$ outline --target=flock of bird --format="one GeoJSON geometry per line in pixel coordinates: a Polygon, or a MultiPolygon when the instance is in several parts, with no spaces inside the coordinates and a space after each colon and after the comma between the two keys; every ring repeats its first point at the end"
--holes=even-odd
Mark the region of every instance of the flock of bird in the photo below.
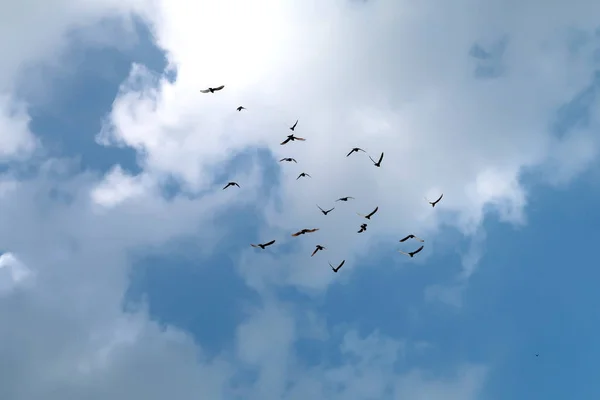
{"type": "MultiPolygon", "coordinates": [[[[306,141],[305,138],[299,137],[294,134],[299,121],[298,120],[289,128],[293,134],[287,135],[286,139],[281,142],[280,145],[285,145],[291,142],[298,141],[306,141]]],[[[320,228],[313,228],[311,229],[303,229],[290,235],[295,237],[316,232],[320,228]]],[[[408,252],[397,250],[401,253],[412,258],[424,249],[424,245],[422,245],[415,250],[408,252]]],[[[252,247],[257,248],[264,249],[274,244],[277,240],[272,240],[268,242],[257,244],[251,244],[252,247]]],[[[423,243],[424,240],[412,234],[410,234],[398,241],[403,243],[410,239],[423,243]]],[[[222,85],[217,87],[200,90],[201,93],[214,93],[223,89],[226,86],[222,85]]],[[[373,211],[365,215],[357,213],[360,216],[370,221],[379,209],[378,205],[373,211]]],[[[370,159],[375,167],[380,167],[384,157],[383,151],[376,162],[369,154],[370,159]]],[[[336,273],[341,269],[345,262],[343,259],[336,267],[329,262],[331,269],[336,273]]],[[[354,153],[362,152],[366,154],[366,151],[356,146],[345,156],[348,157],[354,153]]],[[[433,207],[443,199],[443,193],[434,201],[425,200],[433,207]]],[[[317,244],[315,250],[312,252],[311,257],[320,251],[327,250],[324,246],[317,244]]],[[[226,184],[223,188],[224,190],[230,187],[240,187],[239,183],[231,181],[226,184]]],[[[326,210],[317,205],[322,214],[326,216],[336,207],[326,210]]],[[[280,159],[279,162],[292,162],[297,163],[296,159],[289,157],[280,159]]],[[[367,229],[367,223],[362,223],[357,233],[364,233],[367,229]]],[[[295,180],[306,177],[311,178],[309,174],[302,171],[295,180]]],[[[348,196],[335,200],[345,202],[355,198],[348,196]]],[[[247,108],[239,106],[235,109],[239,112],[247,108]]]]}

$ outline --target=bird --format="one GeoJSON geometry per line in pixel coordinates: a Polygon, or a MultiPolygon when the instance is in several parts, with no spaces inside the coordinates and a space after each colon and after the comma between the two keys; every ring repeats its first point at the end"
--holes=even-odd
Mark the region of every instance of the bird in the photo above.
{"type": "Polygon", "coordinates": [[[223,85],[220,86],[215,88],[209,88],[204,90],[200,90],[200,92],[205,93],[214,93],[214,92],[222,90],[225,86],[223,85]]]}
{"type": "Polygon", "coordinates": [[[282,161],[291,162],[297,163],[297,161],[293,158],[283,158],[278,162],[284,162],[282,161]]]}
{"type": "Polygon", "coordinates": [[[240,107],[237,107],[237,111],[240,111],[246,109],[246,108],[242,106],[238,106],[240,107]]]}
{"type": "Polygon", "coordinates": [[[333,210],[334,210],[335,207],[332,208],[328,210],[324,210],[319,206],[317,204],[317,206],[321,211],[324,215],[326,215],[333,210]]]}
{"type": "Polygon", "coordinates": [[[438,199],[433,202],[430,202],[430,201],[426,199],[431,206],[434,207],[435,207],[435,206],[443,197],[443,192],[438,199]]]}
{"type": "Polygon", "coordinates": [[[293,126],[289,128],[291,131],[294,131],[296,126],[297,126],[298,122],[298,119],[293,125],[293,126]]]}
{"type": "Polygon", "coordinates": [[[381,165],[382,160],[384,156],[384,153],[382,152],[378,161],[376,163],[375,160],[369,156],[369,157],[372,161],[376,167],[380,167],[381,165]]]}
{"type": "Polygon", "coordinates": [[[347,157],[353,153],[356,152],[360,151],[364,152],[366,151],[360,148],[356,147],[354,148],[348,153],[346,157],[347,157]]]}
{"type": "Polygon", "coordinates": [[[311,233],[315,232],[319,230],[319,228],[316,228],[312,229],[302,229],[302,230],[295,233],[290,236],[296,237],[300,235],[302,235],[307,233],[311,233]]]}
{"type": "Polygon", "coordinates": [[[297,180],[301,177],[307,177],[311,178],[312,177],[308,174],[304,172],[302,172],[302,174],[301,172],[297,178],[297,180]]]}
{"type": "Polygon", "coordinates": [[[251,246],[256,248],[260,248],[264,250],[265,248],[266,247],[271,245],[276,242],[274,241],[276,240],[272,240],[272,241],[262,244],[251,244],[251,246]]]}
{"type": "Polygon", "coordinates": [[[423,248],[424,247],[423,245],[416,250],[412,252],[407,253],[399,250],[399,252],[406,255],[411,257],[411,258],[416,254],[420,252],[423,248]]]}
{"type": "Polygon", "coordinates": [[[316,248],[311,255],[311,257],[315,255],[319,250],[324,250],[327,248],[321,245],[316,245],[316,248]]]}
{"type": "Polygon", "coordinates": [[[238,183],[234,182],[229,182],[224,188],[223,186],[223,190],[224,190],[231,186],[237,186],[238,188],[240,187],[238,183]]]}
{"type": "Polygon", "coordinates": [[[539,357],[539,354],[536,353],[535,356],[538,357],[539,357]]]}
{"type": "Polygon", "coordinates": [[[358,213],[357,213],[358,215],[370,220],[370,219],[378,210],[378,205],[372,212],[366,215],[365,215],[358,213]]]}
{"type": "Polygon", "coordinates": [[[338,266],[337,268],[334,268],[332,264],[329,262],[330,267],[332,268],[333,272],[337,273],[342,266],[344,265],[345,261],[344,259],[338,266]]]}
{"type": "Polygon", "coordinates": [[[355,199],[352,197],[346,196],[348,197],[343,197],[336,200],[336,202],[338,201],[342,201],[346,202],[350,199],[355,199]]]}
{"type": "Polygon", "coordinates": [[[367,225],[368,224],[365,223],[361,224],[360,229],[357,233],[361,233],[367,230],[367,225]]]}
{"type": "Polygon", "coordinates": [[[288,135],[286,139],[282,142],[281,141],[280,145],[284,145],[288,143],[289,141],[293,141],[297,140],[301,141],[305,141],[306,139],[299,137],[297,137],[292,134],[293,135],[288,135]]]}
{"type": "Polygon", "coordinates": [[[423,242],[425,241],[421,239],[412,234],[410,234],[405,237],[402,239],[398,241],[400,242],[404,242],[409,239],[413,238],[421,242],[423,242]]]}

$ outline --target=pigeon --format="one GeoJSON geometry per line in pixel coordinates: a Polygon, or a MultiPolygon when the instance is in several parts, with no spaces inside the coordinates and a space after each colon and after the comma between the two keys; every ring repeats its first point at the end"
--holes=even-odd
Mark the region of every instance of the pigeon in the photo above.
{"type": "Polygon", "coordinates": [[[332,268],[333,272],[337,273],[342,266],[344,265],[345,261],[344,259],[338,266],[337,268],[334,268],[332,264],[329,262],[330,267],[332,268]]]}
{"type": "Polygon", "coordinates": [[[369,157],[376,167],[380,167],[381,165],[382,160],[384,156],[384,153],[382,152],[380,157],[378,161],[376,163],[375,160],[369,156],[369,157]]]}
{"type": "Polygon", "coordinates": [[[286,139],[282,142],[281,141],[280,145],[284,145],[288,143],[290,141],[294,141],[296,140],[301,141],[305,141],[306,139],[299,137],[297,137],[292,134],[293,135],[288,135],[286,139]]]}
{"type": "Polygon", "coordinates": [[[411,258],[416,254],[420,252],[423,248],[424,247],[423,245],[416,250],[412,252],[407,253],[399,250],[399,252],[406,255],[411,257],[411,258]]]}
{"type": "Polygon", "coordinates": [[[222,90],[225,86],[223,85],[220,86],[215,88],[209,88],[204,90],[200,90],[200,92],[205,93],[214,93],[214,92],[222,90]]]}
{"type": "Polygon", "coordinates": [[[355,199],[352,197],[346,196],[348,197],[343,197],[336,200],[337,201],[342,201],[346,202],[350,199],[355,199]]]}
{"type": "Polygon", "coordinates": [[[421,242],[423,242],[425,241],[421,239],[412,234],[410,234],[405,237],[402,239],[398,241],[400,242],[404,242],[409,239],[413,238],[421,242]]]}
{"type": "Polygon", "coordinates": [[[334,210],[335,207],[332,208],[328,210],[324,210],[319,206],[317,204],[317,206],[321,211],[324,215],[326,215],[333,210],[334,210]]]}
{"type": "Polygon", "coordinates": [[[291,235],[294,237],[308,233],[312,233],[318,231],[319,229],[320,228],[316,228],[312,229],[302,229],[302,230],[297,232],[291,235]]]}
{"type": "Polygon", "coordinates": [[[366,151],[360,148],[356,147],[357,148],[354,148],[348,153],[346,157],[347,157],[353,153],[356,152],[360,151],[364,152],[366,151]]]}
{"type": "Polygon", "coordinates": [[[293,125],[293,126],[289,128],[291,131],[294,131],[296,126],[297,126],[298,122],[298,119],[293,125]]]}
{"type": "Polygon", "coordinates": [[[311,257],[315,255],[319,250],[325,250],[326,248],[324,246],[320,245],[316,245],[316,248],[311,255],[311,257]]]}
{"type": "Polygon", "coordinates": [[[434,207],[435,207],[435,206],[443,197],[443,192],[438,199],[433,202],[430,202],[430,201],[426,199],[431,206],[434,207]]]}
{"type": "Polygon", "coordinates": [[[372,212],[367,215],[363,215],[359,213],[357,213],[358,215],[370,220],[370,219],[378,210],[378,205],[372,212]]]}
{"type": "Polygon", "coordinates": [[[236,108],[238,109],[237,110],[238,112],[247,108],[244,108],[246,107],[240,106],[236,108]]]}
{"type": "Polygon", "coordinates": [[[251,246],[256,248],[260,248],[264,250],[265,248],[266,247],[271,245],[276,242],[274,241],[276,240],[272,240],[272,241],[262,244],[251,244],[251,246]]]}
{"type": "Polygon", "coordinates": [[[361,233],[367,230],[367,225],[368,224],[365,223],[361,224],[360,229],[357,233],[361,233]]]}
{"type": "Polygon", "coordinates": [[[240,187],[238,183],[234,182],[229,182],[224,188],[223,186],[223,190],[224,190],[231,186],[237,186],[238,188],[240,187]]]}
{"type": "Polygon", "coordinates": [[[297,161],[293,158],[283,158],[278,162],[284,162],[282,161],[291,162],[297,163],[297,161]]]}
{"type": "Polygon", "coordinates": [[[297,178],[297,180],[302,177],[307,177],[311,178],[312,177],[308,174],[304,172],[302,172],[302,174],[301,172],[297,178]]]}

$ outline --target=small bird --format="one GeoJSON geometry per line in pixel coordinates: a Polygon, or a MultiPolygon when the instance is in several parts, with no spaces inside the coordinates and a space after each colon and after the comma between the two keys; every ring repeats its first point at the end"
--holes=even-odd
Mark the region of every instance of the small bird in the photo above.
{"type": "Polygon", "coordinates": [[[264,250],[265,248],[266,247],[271,245],[276,242],[273,240],[267,243],[261,244],[251,244],[251,246],[256,248],[260,248],[264,250]]]}
{"type": "Polygon", "coordinates": [[[426,199],[431,206],[434,207],[435,207],[435,206],[443,197],[443,192],[438,199],[433,202],[431,202],[427,199],[426,199]]]}
{"type": "Polygon", "coordinates": [[[342,201],[346,202],[350,199],[355,199],[352,197],[346,196],[348,197],[343,197],[336,200],[337,201],[342,201]]]}
{"type": "Polygon", "coordinates": [[[423,248],[424,247],[423,245],[416,250],[412,252],[407,253],[399,250],[399,252],[406,255],[411,257],[411,258],[416,254],[420,252],[423,248]]]}
{"type": "Polygon", "coordinates": [[[200,90],[200,92],[205,93],[214,93],[214,92],[222,90],[225,86],[223,85],[220,86],[215,88],[209,88],[204,90],[200,90]]]}
{"type": "Polygon", "coordinates": [[[285,161],[288,162],[292,162],[297,163],[297,161],[293,158],[283,158],[279,161],[281,162],[285,161]]]}
{"type": "Polygon", "coordinates": [[[348,153],[346,157],[347,157],[353,153],[356,152],[360,151],[364,152],[366,151],[360,148],[356,147],[354,148],[348,153]]]}
{"type": "Polygon", "coordinates": [[[237,110],[238,112],[247,108],[244,108],[246,107],[240,106],[236,108],[238,109],[237,110]]]}
{"type": "Polygon", "coordinates": [[[361,224],[360,229],[357,233],[361,233],[367,230],[367,225],[368,224],[365,223],[361,224]]]}
{"type": "Polygon", "coordinates": [[[539,354],[535,354],[536,357],[539,357],[539,354]]]}
{"type": "Polygon", "coordinates": [[[289,128],[291,131],[294,131],[296,126],[297,126],[298,122],[298,119],[293,125],[293,126],[289,128]]]}
{"type": "Polygon", "coordinates": [[[384,156],[384,153],[382,152],[378,161],[376,162],[370,155],[369,157],[376,167],[380,167],[381,165],[382,160],[384,156]]]}
{"type": "Polygon", "coordinates": [[[425,241],[421,239],[412,234],[410,234],[405,237],[402,239],[398,241],[400,242],[404,242],[409,239],[414,238],[416,240],[421,241],[419,242],[423,242],[425,241]]]}
{"type": "Polygon", "coordinates": [[[330,267],[332,268],[333,272],[337,273],[342,266],[344,265],[345,261],[344,259],[338,266],[337,268],[334,268],[332,264],[329,262],[330,267]]]}
{"type": "Polygon", "coordinates": [[[297,178],[297,180],[302,177],[307,177],[311,178],[312,177],[308,174],[304,172],[302,172],[302,174],[301,172],[297,178]]]}
{"type": "Polygon", "coordinates": [[[315,232],[319,230],[319,228],[316,228],[312,229],[302,229],[302,230],[295,233],[290,236],[296,237],[300,235],[302,235],[307,233],[311,233],[315,232]]]}
{"type": "Polygon", "coordinates": [[[362,215],[364,214],[357,213],[358,215],[370,220],[370,219],[378,210],[378,205],[371,213],[367,215],[362,215]]]}
{"type": "Polygon", "coordinates": [[[292,134],[293,135],[288,135],[286,139],[282,142],[281,141],[280,145],[284,145],[288,143],[290,141],[294,141],[296,140],[301,141],[305,141],[306,139],[299,137],[297,137],[292,134]]]}
{"type": "Polygon", "coordinates": [[[334,210],[335,207],[332,208],[328,210],[324,210],[319,206],[317,204],[317,206],[321,211],[324,215],[326,215],[333,210],[334,210]]]}
{"type": "Polygon", "coordinates": [[[231,186],[237,186],[238,188],[240,187],[238,183],[234,182],[229,182],[224,188],[223,186],[223,190],[224,190],[231,186]]]}
{"type": "Polygon", "coordinates": [[[324,250],[327,248],[321,245],[316,245],[316,248],[311,255],[311,257],[315,255],[319,250],[324,250]]]}

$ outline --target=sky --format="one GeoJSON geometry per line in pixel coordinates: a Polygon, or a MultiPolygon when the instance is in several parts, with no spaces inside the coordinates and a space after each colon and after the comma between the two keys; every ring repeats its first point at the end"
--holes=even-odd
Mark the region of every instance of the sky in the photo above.
{"type": "Polygon", "coordinates": [[[589,0],[454,1],[357,0],[230,0],[186,2],[179,0],[32,0],[0,4],[0,317],[0,398],[8,400],[319,399],[480,400],[591,399],[600,397],[596,368],[600,354],[596,251],[600,213],[600,103],[600,3],[589,0]],[[424,239],[424,250],[412,259],[397,252],[414,250],[420,242],[398,240],[411,233],[424,239]],[[297,119],[296,134],[307,140],[280,145],[297,119]],[[377,208],[366,232],[358,234],[361,216],[377,208]],[[262,251],[249,245],[274,239],[277,243],[262,251]],[[321,230],[295,238],[290,234],[305,227],[321,230]],[[202,94],[201,88],[226,86],[215,94],[202,94]],[[379,169],[366,156],[376,158],[386,153],[379,169]],[[368,151],[345,157],[354,146],[368,151]],[[435,209],[426,203],[444,193],[435,209]],[[324,217],[316,206],[335,209],[324,217]],[[330,267],[344,261],[344,267],[334,274],[330,267]],[[317,243],[327,248],[310,257],[317,243]],[[356,197],[348,202],[334,202],[342,196],[356,197]],[[231,180],[241,186],[221,190],[231,180]],[[278,162],[292,156],[298,163],[278,162]],[[303,171],[312,177],[295,179],[303,171]]]}

